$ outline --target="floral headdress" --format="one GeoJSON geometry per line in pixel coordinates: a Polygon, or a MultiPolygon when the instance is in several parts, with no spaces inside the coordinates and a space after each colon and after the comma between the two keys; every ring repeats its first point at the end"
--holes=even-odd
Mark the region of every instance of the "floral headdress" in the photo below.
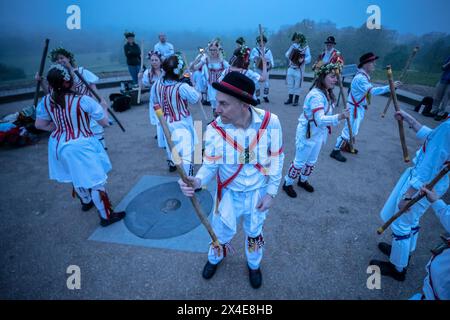
{"type": "Polygon", "coordinates": [[[48,56],[52,62],[56,62],[58,58],[58,55],[62,55],[68,58],[70,62],[71,65],[74,65],[75,61],[74,54],[71,52],[67,50],[62,47],[58,47],[58,48],[53,49],[48,56]]]}
{"type": "Polygon", "coordinates": [[[340,72],[341,72],[342,68],[343,65],[339,62],[335,63],[330,63],[322,65],[322,66],[315,71],[316,78],[324,74],[328,74],[337,70],[340,72]]]}
{"type": "Polygon", "coordinates": [[[293,41],[297,42],[303,49],[307,44],[307,41],[305,36],[301,33],[294,32],[293,36],[292,37],[292,41],[293,41]]]}
{"type": "Polygon", "coordinates": [[[59,64],[52,64],[49,68],[48,72],[49,72],[55,69],[59,70],[63,76],[63,80],[66,81],[70,81],[72,77],[71,77],[70,73],[67,68],[59,64]]]}
{"type": "Polygon", "coordinates": [[[152,55],[154,55],[158,56],[161,61],[162,59],[162,54],[158,51],[157,51],[152,50],[148,52],[148,59],[150,59],[152,55]]]}
{"type": "Polygon", "coordinates": [[[178,53],[175,54],[175,55],[177,58],[178,62],[177,67],[173,70],[174,74],[178,75],[182,75],[184,71],[186,64],[183,59],[181,55],[178,53]]]}

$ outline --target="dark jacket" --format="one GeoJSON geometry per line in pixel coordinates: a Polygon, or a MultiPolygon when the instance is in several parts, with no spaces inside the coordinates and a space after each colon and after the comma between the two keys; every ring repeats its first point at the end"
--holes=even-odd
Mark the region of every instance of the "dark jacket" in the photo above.
{"type": "Polygon", "coordinates": [[[135,66],[140,65],[141,61],[140,54],[141,56],[141,50],[139,46],[135,43],[134,42],[132,46],[128,43],[127,42],[124,46],[124,51],[125,55],[127,58],[127,64],[131,66],[135,66]]]}

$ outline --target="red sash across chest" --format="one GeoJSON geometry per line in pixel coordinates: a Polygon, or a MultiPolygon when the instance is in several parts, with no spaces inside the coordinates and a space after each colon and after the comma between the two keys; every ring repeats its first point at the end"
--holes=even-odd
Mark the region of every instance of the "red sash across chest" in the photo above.
{"type": "MultiPolygon", "coordinates": [[[[232,138],[226,133],[224,129],[219,126],[216,121],[212,121],[211,125],[225,141],[241,154],[244,153],[250,154],[255,149],[260,139],[265,132],[270,121],[271,116],[270,112],[266,111],[260,127],[256,136],[252,141],[247,149],[241,146],[237,141],[232,138]]],[[[217,212],[219,203],[222,198],[222,193],[224,188],[228,186],[239,174],[244,167],[244,163],[240,163],[235,173],[223,181],[218,172],[217,174],[217,181],[218,185],[217,190],[216,213],[217,212]]],[[[253,164],[258,171],[263,175],[267,175],[267,171],[265,167],[258,163],[253,164]]],[[[279,148],[281,149],[275,154],[270,154],[270,156],[279,156],[283,152],[283,148],[279,148]]]]}
{"type": "MultiPolygon", "coordinates": [[[[354,117],[356,120],[357,116],[357,108],[360,108],[364,100],[366,100],[367,97],[370,93],[372,89],[371,87],[363,96],[359,101],[357,101],[350,90],[350,97],[354,106],[354,117]]],[[[370,83],[370,81],[368,77],[365,73],[359,72],[358,71],[357,75],[360,74],[367,78],[367,79],[370,83]]]]}

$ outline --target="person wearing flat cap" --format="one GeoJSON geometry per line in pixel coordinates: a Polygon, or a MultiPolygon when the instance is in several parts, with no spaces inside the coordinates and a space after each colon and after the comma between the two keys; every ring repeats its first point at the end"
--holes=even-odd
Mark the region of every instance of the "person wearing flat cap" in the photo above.
{"type": "MultiPolygon", "coordinates": [[[[375,87],[371,82],[370,74],[375,70],[375,62],[379,57],[370,52],[361,56],[359,60],[358,71],[353,79],[351,83],[350,92],[347,99],[347,105],[350,110],[350,123],[352,127],[353,139],[353,145],[355,145],[355,139],[358,133],[366,112],[370,104],[371,96],[376,95],[382,95],[391,91],[389,85],[379,87],[375,87]]],[[[352,153],[349,143],[349,130],[346,122],[340,136],[338,136],[334,150],[333,150],[329,156],[340,162],[345,162],[346,158],[341,153],[341,151],[357,154],[358,150],[354,148],[352,153]]],[[[394,84],[396,88],[402,84],[397,80],[394,84]]]]}
{"type": "Polygon", "coordinates": [[[255,86],[253,81],[239,72],[230,72],[219,82],[214,82],[213,86],[217,93],[217,119],[207,126],[205,141],[205,150],[203,164],[195,177],[189,177],[192,187],[179,180],[181,191],[190,198],[196,190],[207,184],[212,178],[217,177],[217,191],[212,222],[212,227],[222,247],[220,252],[210,246],[207,262],[203,270],[203,277],[208,280],[214,275],[217,268],[231,248],[230,243],[236,233],[238,221],[243,217],[243,228],[246,235],[246,244],[245,249],[250,283],[253,288],[259,288],[262,283],[262,275],[260,267],[265,240],[262,232],[265,219],[277,193],[280,184],[284,158],[280,120],[276,115],[264,110],[255,108],[257,102],[254,98],[255,86]]]}

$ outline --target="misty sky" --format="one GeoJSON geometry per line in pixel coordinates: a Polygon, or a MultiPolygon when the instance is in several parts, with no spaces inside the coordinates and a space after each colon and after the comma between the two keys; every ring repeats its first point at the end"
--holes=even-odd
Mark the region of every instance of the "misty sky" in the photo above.
{"type": "Polygon", "coordinates": [[[117,29],[144,30],[153,29],[169,31],[173,30],[208,31],[235,31],[255,28],[261,23],[272,31],[276,31],[282,26],[296,23],[306,18],[318,21],[331,21],[336,23],[338,27],[354,26],[359,28],[367,19],[366,8],[373,3],[381,7],[381,26],[397,30],[402,33],[422,34],[434,31],[450,32],[450,0],[311,0],[307,1],[299,0],[229,0],[225,1],[213,0],[172,0],[168,1],[140,0],[18,0],[12,1],[0,0],[0,26],[2,31],[36,32],[51,29],[65,29],[67,15],[66,10],[69,5],[76,4],[81,7],[82,29],[86,31],[106,30],[110,28],[117,29]]]}

